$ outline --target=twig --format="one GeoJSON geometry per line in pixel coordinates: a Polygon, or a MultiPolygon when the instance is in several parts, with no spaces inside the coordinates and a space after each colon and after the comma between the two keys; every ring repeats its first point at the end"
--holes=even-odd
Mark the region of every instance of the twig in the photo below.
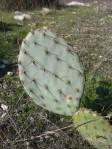
{"type": "Polygon", "coordinates": [[[5,144],[8,143],[9,144],[22,142],[29,141],[31,141],[38,138],[48,135],[54,134],[59,131],[67,129],[73,127],[73,124],[69,124],[71,125],[61,128],[51,131],[47,131],[40,135],[36,136],[32,136],[29,138],[19,140],[9,141],[5,142],[1,142],[1,144],[5,144]]]}

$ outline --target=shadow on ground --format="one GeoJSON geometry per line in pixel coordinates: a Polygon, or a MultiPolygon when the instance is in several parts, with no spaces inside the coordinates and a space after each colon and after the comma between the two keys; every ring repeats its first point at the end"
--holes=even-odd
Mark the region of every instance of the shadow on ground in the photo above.
{"type": "MultiPolygon", "coordinates": [[[[100,80],[99,85],[100,86],[96,87],[95,91],[96,97],[94,100],[90,100],[92,99],[87,95],[85,97],[85,107],[89,109],[92,109],[93,111],[97,111],[97,112],[102,114],[103,116],[107,116],[108,114],[112,112],[112,82],[111,80],[109,81],[101,81],[100,80]]],[[[110,120],[109,120],[112,125],[112,116],[111,114],[110,120]]],[[[94,93],[94,90],[93,91],[94,93]]]]}
{"type": "Polygon", "coordinates": [[[5,65],[5,68],[0,68],[0,78],[3,78],[7,73],[8,72],[15,72],[17,69],[17,64],[15,63],[11,63],[13,64],[9,64],[5,65]]]}
{"type": "Polygon", "coordinates": [[[4,32],[13,31],[13,28],[16,27],[21,27],[21,25],[12,23],[7,23],[0,21],[0,32],[4,32]]]}

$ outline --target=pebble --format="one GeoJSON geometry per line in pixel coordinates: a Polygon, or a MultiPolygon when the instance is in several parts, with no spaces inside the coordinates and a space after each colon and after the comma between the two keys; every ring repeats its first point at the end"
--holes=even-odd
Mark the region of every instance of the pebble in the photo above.
{"type": "Polygon", "coordinates": [[[99,58],[100,58],[104,57],[100,55],[99,58]]]}
{"type": "Polygon", "coordinates": [[[12,76],[13,74],[13,72],[7,72],[7,75],[12,76]]]}
{"type": "Polygon", "coordinates": [[[51,12],[50,9],[46,8],[43,8],[41,12],[40,13],[44,15],[46,15],[50,13],[51,12]]]}
{"type": "Polygon", "coordinates": [[[3,87],[6,91],[9,87],[6,83],[3,83],[3,87]]]}
{"type": "Polygon", "coordinates": [[[23,14],[23,12],[17,11],[15,11],[15,15],[19,15],[23,14]]]}
{"type": "Polygon", "coordinates": [[[32,117],[30,117],[31,124],[32,123],[34,122],[34,118],[32,117]]]}
{"type": "Polygon", "coordinates": [[[17,20],[23,21],[24,19],[29,20],[33,19],[32,18],[32,16],[28,14],[24,14],[26,13],[19,15],[15,15],[13,18],[17,20]]]}
{"type": "Polygon", "coordinates": [[[8,106],[4,104],[1,104],[1,107],[3,111],[7,111],[8,110],[8,106]]]}

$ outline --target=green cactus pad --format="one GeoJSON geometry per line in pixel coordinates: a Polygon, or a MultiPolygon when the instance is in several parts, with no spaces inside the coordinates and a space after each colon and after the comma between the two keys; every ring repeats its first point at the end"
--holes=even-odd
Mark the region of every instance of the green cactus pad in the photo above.
{"type": "Polygon", "coordinates": [[[112,149],[112,127],[108,122],[107,120],[103,119],[103,117],[102,116],[98,116],[95,112],[92,112],[86,109],[81,109],[83,110],[80,110],[74,114],[73,118],[74,124],[75,129],[78,130],[78,131],[82,137],[86,140],[92,145],[96,148],[101,149],[112,149]]]}
{"type": "Polygon", "coordinates": [[[78,110],[80,99],[82,95],[83,91],[84,83],[84,73],[82,65],[80,61],[79,60],[78,55],[74,52],[72,47],[66,43],[64,39],[56,34],[49,30],[35,30],[35,31],[28,33],[27,37],[23,40],[20,50],[19,57],[18,56],[19,72],[20,80],[21,80],[26,91],[29,95],[36,103],[38,105],[55,113],[71,116],[72,115],[78,110]]]}

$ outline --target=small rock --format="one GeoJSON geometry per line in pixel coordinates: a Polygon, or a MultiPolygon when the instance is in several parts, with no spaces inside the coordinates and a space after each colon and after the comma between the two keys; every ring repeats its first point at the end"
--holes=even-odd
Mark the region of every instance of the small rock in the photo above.
{"type": "Polygon", "coordinates": [[[32,137],[29,139],[33,140],[34,138],[34,136],[30,136],[32,137]]]}
{"type": "Polygon", "coordinates": [[[46,30],[49,29],[45,26],[41,27],[44,29],[42,30],[46,30]]]}
{"type": "Polygon", "coordinates": [[[15,14],[14,19],[22,21],[26,19],[27,20],[31,20],[32,18],[33,17],[29,14],[26,14],[24,13],[20,15],[16,15],[15,14]]]}
{"type": "Polygon", "coordinates": [[[23,12],[17,11],[15,11],[15,15],[19,15],[23,14],[23,12]]]}
{"type": "Polygon", "coordinates": [[[66,4],[69,6],[90,6],[90,4],[86,4],[82,2],[70,2],[66,4]]]}
{"type": "Polygon", "coordinates": [[[4,104],[1,104],[1,107],[3,111],[7,111],[8,110],[8,106],[4,104]]]}
{"type": "Polygon", "coordinates": [[[34,122],[34,118],[32,117],[30,117],[31,124],[32,123],[34,122]]]}
{"type": "Polygon", "coordinates": [[[108,15],[109,18],[112,18],[112,15],[108,15]]]}
{"type": "Polygon", "coordinates": [[[72,12],[72,14],[76,14],[76,12],[72,12]]]}
{"type": "Polygon", "coordinates": [[[7,75],[12,76],[13,74],[13,72],[7,72],[7,75]]]}
{"type": "Polygon", "coordinates": [[[40,13],[44,15],[46,15],[50,13],[50,9],[46,8],[43,8],[41,12],[40,13]]]}
{"type": "Polygon", "coordinates": [[[102,58],[104,56],[100,55],[99,58],[102,58]]]}
{"type": "Polygon", "coordinates": [[[9,85],[8,87],[7,83],[3,83],[3,87],[5,90],[9,89],[9,85]]]}
{"type": "Polygon", "coordinates": [[[16,15],[15,14],[14,19],[22,21],[25,19],[23,15],[16,15]]]}
{"type": "Polygon", "coordinates": [[[23,17],[24,15],[24,19],[29,20],[33,19],[31,18],[33,17],[29,14],[24,14],[26,13],[22,14],[23,17]]]}

